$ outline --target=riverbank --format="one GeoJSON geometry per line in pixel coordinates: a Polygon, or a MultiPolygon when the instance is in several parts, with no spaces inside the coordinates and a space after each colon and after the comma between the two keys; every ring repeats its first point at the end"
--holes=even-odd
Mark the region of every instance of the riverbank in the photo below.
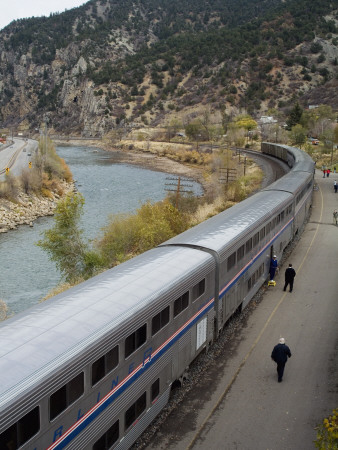
{"type": "MultiPolygon", "coordinates": [[[[113,152],[117,163],[121,163],[134,165],[151,170],[169,173],[179,176],[188,177],[196,181],[202,185],[204,192],[208,191],[209,187],[203,174],[205,171],[197,166],[190,166],[163,156],[159,156],[142,148],[143,142],[125,143],[121,148],[115,148],[103,141],[86,141],[85,146],[93,148],[98,148],[109,152],[113,152]],[[126,150],[130,145],[134,146],[132,150],[126,150]]],[[[48,216],[52,216],[60,197],[57,193],[51,193],[51,198],[44,197],[20,193],[17,200],[13,202],[4,199],[0,199],[0,233],[5,233],[9,231],[17,229],[19,225],[26,225],[33,226],[34,221],[40,217],[48,216]]],[[[73,141],[54,141],[55,145],[78,146],[80,141],[75,140],[73,141]]],[[[63,182],[63,191],[66,193],[74,189],[74,185],[63,182]]]]}
{"type": "MultiPolygon", "coordinates": [[[[4,233],[15,229],[21,225],[26,225],[33,226],[33,223],[37,218],[47,216],[52,216],[59,200],[61,196],[56,193],[51,192],[51,197],[49,198],[33,195],[29,195],[22,193],[19,194],[17,200],[14,202],[4,199],[0,199],[0,233],[4,233]]],[[[74,188],[73,183],[62,182],[61,184],[64,193],[71,192],[74,188]]]]}
{"type": "MultiPolygon", "coordinates": [[[[181,144],[176,143],[172,144],[159,142],[150,142],[126,140],[121,142],[117,147],[105,141],[93,140],[94,141],[86,140],[84,145],[90,147],[100,149],[114,154],[116,162],[121,163],[135,165],[150,170],[164,172],[179,176],[191,178],[202,185],[204,192],[206,192],[211,188],[205,176],[205,170],[203,166],[194,165],[180,162],[165,156],[159,154],[163,148],[167,149],[171,147],[176,148],[181,144]]],[[[61,146],[78,146],[81,142],[77,140],[62,141],[54,140],[55,144],[61,146]]],[[[193,148],[189,145],[184,145],[184,148],[193,148]]]]}

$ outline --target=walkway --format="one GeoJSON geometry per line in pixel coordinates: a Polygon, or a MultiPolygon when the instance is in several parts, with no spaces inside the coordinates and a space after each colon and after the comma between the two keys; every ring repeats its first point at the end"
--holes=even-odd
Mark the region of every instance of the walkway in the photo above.
{"type": "Polygon", "coordinates": [[[338,208],[338,197],[333,188],[334,174],[324,179],[317,169],[316,180],[319,189],[315,191],[312,215],[298,244],[276,278],[277,287],[269,287],[258,307],[250,314],[246,326],[229,346],[227,357],[219,361],[219,370],[210,375],[208,380],[203,379],[187,397],[181,407],[173,413],[160,428],[146,449],[261,450],[309,450],[315,448],[313,442],[316,437],[315,427],[338,406],[338,332],[338,227],[333,224],[333,210],[338,208]],[[287,363],[282,384],[277,382],[276,365],[270,359],[272,349],[282,335],[292,350],[292,357],[287,363]],[[284,271],[290,261],[297,272],[293,293],[283,292],[284,271]]]}

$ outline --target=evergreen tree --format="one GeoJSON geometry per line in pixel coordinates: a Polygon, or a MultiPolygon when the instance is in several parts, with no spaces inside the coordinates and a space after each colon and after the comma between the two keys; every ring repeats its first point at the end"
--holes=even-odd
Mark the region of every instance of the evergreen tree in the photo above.
{"type": "Polygon", "coordinates": [[[290,112],[289,116],[286,122],[288,131],[289,130],[291,130],[295,125],[300,124],[301,118],[303,113],[303,109],[301,107],[298,102],[297,102],[293,108],[290,112]]]}

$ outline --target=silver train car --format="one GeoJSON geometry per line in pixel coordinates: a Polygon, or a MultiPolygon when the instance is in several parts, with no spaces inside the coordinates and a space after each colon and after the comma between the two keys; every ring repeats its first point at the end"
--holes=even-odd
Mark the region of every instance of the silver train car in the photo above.
{"type": "MultiPolygon", "coordinates": [[[[295,163],[295,169],[267,188],[229,209],[153,249],[140,255],[2,323],[0,329],[0,449],[47,449],[128,449],[168,402],[173,381],[183,378],[192,361],[217,338],[220,331],[235,312],[245,307],[267,278],[272,252],[280,257],[308,216],[311,205],[313,186],[313,161],[298,149],[288,147],[283,155],[277,147],[275,156],[295,163]],[[297,172],[298,161],[302,161],[301,170],[297,172]]],[[[262,151],[270,154],[274,151],[272,144],[262,144],[262,151]]]]}

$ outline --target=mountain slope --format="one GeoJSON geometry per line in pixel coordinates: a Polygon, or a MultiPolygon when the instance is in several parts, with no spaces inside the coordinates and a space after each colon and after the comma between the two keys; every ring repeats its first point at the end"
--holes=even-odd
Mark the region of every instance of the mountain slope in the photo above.
{"type": "Polygon", "coordinates": [[[170,2],[162,0],[92,0],[81,7],[45,18],[26,19],[13,22],[0,33],[0,91],[1,121],[3,126],[37,127],[45,117],[56,132],[92,134],[102,133],[127,122],[161,123],[174,113],[191,116],[200,104],[229,113],[240,108],[252,113],[264,111],[269,107],[284,106],[306,94],[306,101],[311,103],[311,93],[320,86],[327,86],[332,95],[326,100],[337,110],[338,16],[334,3],[328,0],[211,0],[207,2],[188,0],[174,0],[170,2]]]}

